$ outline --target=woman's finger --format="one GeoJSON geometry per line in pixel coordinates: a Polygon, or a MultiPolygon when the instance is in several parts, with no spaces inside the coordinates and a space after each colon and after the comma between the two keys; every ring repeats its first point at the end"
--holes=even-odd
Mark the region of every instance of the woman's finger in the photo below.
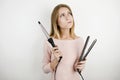
{"type": "Polygon", "coordinates": [[[60,53],[60,51],[58,50],[53,51],[56,53],[60,53]]]}
{"type": "Polygon", "coordinates": [[[53,47],[52,49],[53,51],[58,50],[58,47],[53,47]]]}
{"type": "Polygon", "coordinates": [[[76,67],[76,70],[80,70],[80,71],[84,68],[82,67],[76,67]]]}
{"type": "Polygon", "coordinates": [[[77,63],[78,65],[83,64],[87,63],[85,62],[87,61],[81,61],[77,63]]]}

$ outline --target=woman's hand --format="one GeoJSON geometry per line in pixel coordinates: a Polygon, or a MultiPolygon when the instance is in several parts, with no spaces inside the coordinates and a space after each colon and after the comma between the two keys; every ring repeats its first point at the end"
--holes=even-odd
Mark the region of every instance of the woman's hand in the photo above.
{"type": "Polygon", "coordinates": [[[58,61],[62,55],[62,54],[57,45],[56,46],[52,48],[52,52],[54,56],[54,59],[55,57],[58,61]]]}
{"type": "Polygon", "coordinates": [[[84,69],[86,61],[86,59],[83,61],[78,62],[78,60],[76,60],[74,66],[74,70],[77,71],[77,70],[82,71],[84,69]]]}
{"type": "Polygon", "coordinates": [[[53,71],[54,71],[57,65],[59,60],[62,55],[62,54],[57,45],[56,46],[52,48],[52,52],[54,56],[54,60],[52,61],[51,61],[50,65],[53,71]]]}

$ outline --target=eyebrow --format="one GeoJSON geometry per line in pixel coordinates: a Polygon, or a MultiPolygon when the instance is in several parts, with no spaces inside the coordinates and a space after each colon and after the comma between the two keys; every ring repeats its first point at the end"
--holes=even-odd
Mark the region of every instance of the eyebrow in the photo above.
{"type": "MultiPolygon", "coordinates": [[[[59,16],[65,13],[66,12],[61,12],[63,13],[59,13],[59,16]]],[[[67,13],[72,13],[72,12],[68,10],[67,13]]]]}

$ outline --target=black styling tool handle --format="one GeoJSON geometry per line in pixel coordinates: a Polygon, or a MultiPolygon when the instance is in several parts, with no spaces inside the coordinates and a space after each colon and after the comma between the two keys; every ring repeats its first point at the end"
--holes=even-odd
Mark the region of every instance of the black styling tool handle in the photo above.
{"type": "MultiPolygon", "coordinates": [[[[55,47],[55,46],[54,42],[52,38],[50,38],[48,39],[49,43],[53,46],[51,47],[55,47]]],[[[60,62],[62,58],[62,55],[61,57],[60,55],[58,63],[59,62],[60,62]]]]}
{"type": "Polygon", "coordinates": [[[55,47],[55,46],[54,42],[52,38],[50,38],[48,39],[49,43],[53,46],[51,47],[55,47]]]}

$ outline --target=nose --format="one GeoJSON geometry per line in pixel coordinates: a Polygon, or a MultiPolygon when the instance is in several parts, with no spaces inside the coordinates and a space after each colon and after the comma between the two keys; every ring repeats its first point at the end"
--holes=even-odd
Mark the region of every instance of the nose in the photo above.
{"type": "Polygon", "coordinates": [[[70,15],[66,15],[66,20],[69,20],[70,19],[70,15]]]}

